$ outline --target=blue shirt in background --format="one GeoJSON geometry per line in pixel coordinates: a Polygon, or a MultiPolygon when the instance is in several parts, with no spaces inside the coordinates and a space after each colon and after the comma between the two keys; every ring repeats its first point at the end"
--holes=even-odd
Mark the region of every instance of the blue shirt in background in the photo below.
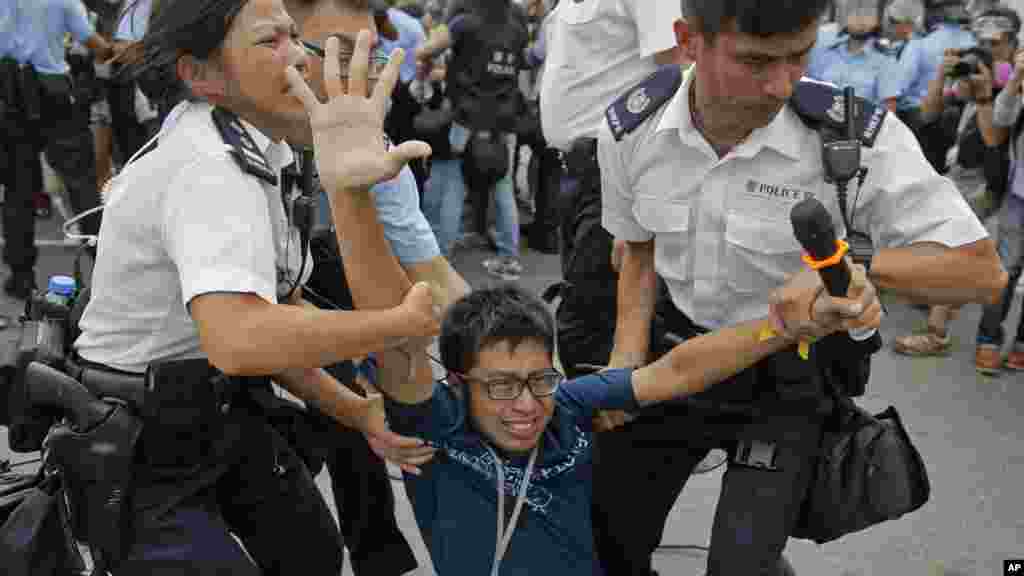
{"type": "Polygon", "coordinates": [[[924,37],[914,37],[904,43],[896,57],[901,70],[901,76],[903,83],[897,103],[897,109],[904,110],[920,107],[922,102],[928,91],[928,85],[936,71],[930,68],[924,52],[924,37]]]}
{"type": "Polygon", "coordinates": [[[67,74],[69,67],[65,58],[65,34],[70,33],[75,41],[83,43],[95,34],[95,30],[89,20],[85,7],[80,0],[1,0],[0,5],[0,51],[2,55],[12,57],[22,64],[31,64],[40,74],[67,74]]]}
{"type": "MultiPolygon", "coordinates": [[[[592,462],[593,434],[590,421],[597,410],[613,409],[630,411],[637,408],[629,370],[611,370],[564,382],[555,393],[555,414],[541,439],[541,447],[519,520],[499,572],[504,576],[534,576],[540,574],[567,576],[593,576],[603,574],[594,550],[591,523],[592,462]]],[[[405,485],[419,527],[439,576],[490,574],[495,549],[497,508],[496,463],[484,444],[488,441],[472,427],[465,403],[447,385],[436,385],[432,398],[421,405],[403,405],[387,399],[386,408],[391,427],[396,433],[424,438],[440,449],[432,462],[424,466],[422,476],[405,476],[405,485]]],[[[500,462],[505,468],[504,494],[509,512],[521,485],[529,457],[525,455],[500,462]]]]}
{"type": "Polygon", "coordinates": [[[136,0],[126,7],[126,12],[122,14],[115,32],[114,39],[124,41],[141,41],[147,30],[149,19],[152,7],[152,0],[136,0]]]}
{"type": "Polygon", "coordinates": [[[405,53],[405,58],[400,68],[400,82],[409,84],[416,76],[416,67],[415,50],[426,41],[426,34],[421,22],[404,11],[394,8],[388,8],[387,13],[389,20],[398,32],[398,37],[394,42],[380,36],[379,42],[382,49],[389,55],[397,47],[402,47],[405,53]]]}
{"type": "MultiPolygon", "coordinates": [[[[379,219],[384,229],[384,233],[391,246],[392,251],[401,264],[406,265],[427,262],[441,255],[437,240],[426,218],[419,207],[419,191],[412,171],[406,165],[395,179],[378,184],[372,188],[379,219]]],[[[331,225],[330,206],[325,192],[320,192],[320,217],[319,226],[327,228],[331,225]]]]}
{"type": "Polygon", "coordinates": [[[878,51],[873,42],[867,42],[859,53],[851,54],[848,49],[848,41],[845,36],[840,36],[822,50],[813,59],[807,73],[812,78],[831,83],[841,88],[853,87],[856,95],[878,104],[883,104],[886,99],[899,97],[902,84],[902,69],[896,60],[878,51]]]}

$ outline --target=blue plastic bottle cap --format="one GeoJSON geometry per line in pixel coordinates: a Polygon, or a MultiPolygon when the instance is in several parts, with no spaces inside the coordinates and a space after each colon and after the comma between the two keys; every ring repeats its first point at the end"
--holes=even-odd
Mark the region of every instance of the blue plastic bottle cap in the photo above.
{"type": "Polygon", "coordinates": [[[63,275],[56,275],[49,278],[48,291],[57,294],[68,296],[74,295],[76,284],[74,278],[63,275]]]}

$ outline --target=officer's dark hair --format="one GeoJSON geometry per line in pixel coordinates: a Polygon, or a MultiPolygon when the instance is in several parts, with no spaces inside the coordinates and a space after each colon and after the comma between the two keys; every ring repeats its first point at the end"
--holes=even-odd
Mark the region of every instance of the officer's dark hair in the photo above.
{"type": "Polygon", "coordinates": [[[549,355],[554,353],[554,321],[551,313],[540,298],[514,284],[502,284],[473,291],[450,306],[442,322],[439,346],[442,363],[448,371],[464,374],[476,367],[481,349],[506,341],[513,350],[525,341],[534,341],[542,344],[549,355]]]}
{"type": "Polygon", "coordinates": [[[173,68],[176,61],[187,53],[202,62],[216,55],[222,45],[233,19],[250,0],[163,0],[159,11],[151,20],[146,34],[137,48],[142,54],[139,60],[131,69],[131,73],[137,77],[151,70],[173,68]]]}
{"type": "Polygon", "coordinates": [[[734,24],[736,32],[764,37],[780,34],[790,34],[798,32],[811,25],[825,15],[833,0],[682,0],[682,14],[708,42],[713,42],[718,34],[729,30],[729,26],[734,24]]]}

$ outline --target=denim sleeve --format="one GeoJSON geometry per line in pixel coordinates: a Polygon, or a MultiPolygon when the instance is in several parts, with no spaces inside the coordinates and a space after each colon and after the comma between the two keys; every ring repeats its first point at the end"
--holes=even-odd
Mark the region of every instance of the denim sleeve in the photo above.
{"type": "Polygon", "coordinates": [[[455,435],[464,424],[463,404],[445,384],[435,384],[433,395],[430,399],[422,403],[413,405],[400,403],[391,399],[385,395],[385,409],[391,429],[397,434],[419,438],[436,445],[455,435]]]}
{"type": "Polygon", "coordinates": [[[419,193],[415,179],[409,167],[404,167],[397,178],[377,185],[373,189],[378,216],[393,252],[401,264],[406,265],[430,261],[441,254],[437,240],[428,222],[419,207],[419,193]]]}
{"type": "Polygon", "coordinates": [[[598,410],[617,410],[632,411],[638,408],[632,384],[632,369],[615,369],[587,375],[564,382],[557,391],[557,401],[575,415],[579,421],[589,421],[598,410]]]}

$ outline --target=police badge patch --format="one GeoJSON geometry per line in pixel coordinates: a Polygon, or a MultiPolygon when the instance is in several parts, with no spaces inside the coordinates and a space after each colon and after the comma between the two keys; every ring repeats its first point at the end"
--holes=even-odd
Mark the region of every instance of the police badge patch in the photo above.
{"type": "Polygon", "coordinates": [[[630,95],[627,101],[626,106],[627,111],[636,115],[641,114],[647,107],[650,104],[651,100],[644,87],[640,87],[630,95]]]}
{"type": "Polygon", "coordinates": [[[605,113],[608,124],[616,141],[620,141],[624,135],[630,133],[644,122],[648,117],[654,113],[675,94],[682,82],[683,72],[679,65],[664,65],[642,82],[618,98],[607,108],[605,113]]]}

